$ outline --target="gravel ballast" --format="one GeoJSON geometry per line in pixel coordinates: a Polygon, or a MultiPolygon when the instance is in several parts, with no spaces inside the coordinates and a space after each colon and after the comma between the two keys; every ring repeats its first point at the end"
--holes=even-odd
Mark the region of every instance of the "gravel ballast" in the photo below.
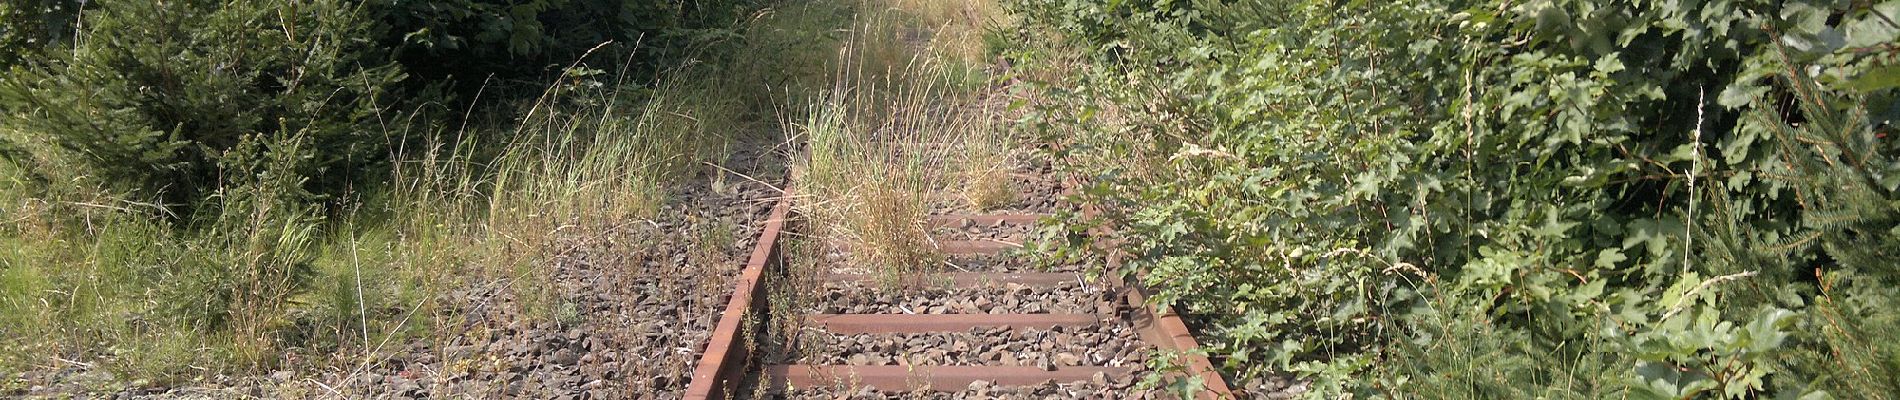
{"type": "Polygon", "coordinates": [[[850,365],[984,365],[1057,367],[1076,366],[1128,367],[1143,364],[1151,347],[1141,342],[1131,326],[1118,319],[1110,319],[1101,324],[1086,326],[1059,326],[1048,329],[977,328],[962,332],[886,334],[836,334],[817,332],[808,335],[806,353],[797,360],[798,364],[850,365]]]}
{"type": "Polygon", "coordinates": [[[885,391],[874,387],[826,387],[800,388],[785,391],[781,396],[794,399],[841,399],[864,400],[901,399],[1137,399],[1153,398],[1151,393],[1133,391],[1134,383],[1131,377],[1111,377],[1099,373],[1096,378],[1088,382],[1064,383],[1048,382],[1032,386],[1001,386],[981,381],[971,383],[967,387],[952,391],[918,390],[885,391]]]}
{"type": "Polygon", "coordinates": [[[1049,287],[1035,287],[1013,283],[993,287],[969,288],[885,289],[856,283],[828,284],[810,312],[825,314],[1020,314],[1113,312],[1104,301],[1112,294],[1105,287],[1093,284],[1085,285],[1080,282],[1065,282],[1049,287]]]}

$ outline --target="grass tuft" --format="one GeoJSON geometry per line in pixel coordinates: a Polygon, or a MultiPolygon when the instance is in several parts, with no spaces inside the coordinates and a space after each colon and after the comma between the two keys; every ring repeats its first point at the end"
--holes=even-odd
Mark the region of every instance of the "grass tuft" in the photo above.
{"type": "Polygon", "coordinates": [[[978,35],[987,19],[980,2],[864,1],[840,47],[831,87],[808,104],[794,134],[808,146],[806,158],[800,161],[798,179],[807,198],[800,203],[802,212],[816,222],[814,228],[848,252],[851,263],[893,282],[942,261],[923,221],[936,203],[930,195],[949,187],[986,209],[1009,201],[1008,168],[1011,151],[1002,131],[991,126],[994,116],[981,106],[981,89],[972,86],[967,60],[944,55],[932,48],[949,34],[978,35]]]}

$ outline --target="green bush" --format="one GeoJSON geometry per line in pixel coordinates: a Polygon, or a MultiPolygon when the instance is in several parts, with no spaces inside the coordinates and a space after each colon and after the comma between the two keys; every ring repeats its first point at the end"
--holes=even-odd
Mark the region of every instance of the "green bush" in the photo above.
{"type": "Polygon", "coordinates": [[[687,179],[705,158],[722,157],[734,134],[751,131],[746,106],[768,98],[719,68],[738,59],[710,51],[711,65],[694,60],[733,32],[750,1],[564,0],[507,1],[309,0],[138,0],[89,2],[82,13],[69,0],[0,1],[0,216],[0,358],[0,376],[35,368],[54,357],[89,362],[129,379],[163,384],[271,366],[285,351],[340,360],[381,341],[427,332],[432,298],[473,271],[525,272],[546,249],[498,240],[503,236],[544,244],[556,215],[502,210],[571,203],[569,218],[615,219],[631,208],[649,209],[665,201],[662,184],[687,179]],[[590,51],[596,66],[565,68],[590,51]],[[641,84],[664,68],[672,77],[648,87],[641,84]],[[480,105],[461,93],[484,90],[480,105]],[[606,86],[607,71],[628,84],[606,86]],[[477,233],[517,228],[498,237],[477,233]],[[570,178],[546,181],[544,171],[570,178]]]}
{"type": "Polygon", "coordinates": [[[86,7],[80,39],[71,51],[34,51],[35,44],[70,33],[71,4],[47,0],[44,7],[0,9],[7,27],[0,44],[13,59],[0,60],[0,67],[17,64],[0,76],[0,119],[17,130],[0,134],[0,155],[47,183],[86,179],[188,212],[217,186],[222,155],[247,137],[299,135],[310,139],[306,188],[320,195],[338,195],[362,177],[379,177],[391,155],[415,138],[403,123],[414,110],[440,110],[455,99],[441,96],[446,85],[473,92],[492,77],[503,83],[530,81],[536,91],[586,52],[610,41],[593,59],[617,67],[631,61],[651,72],[664,62],[684,59],[711,40],[726,37],[749,2],[738,0],[680,3],[656,1],[601,0],[325,1],[316,2],[195,0],[178,2],[139,1],[107,2],[86,7]]]}
{"type": "MultiPolygon", "coordinates": [[[[301,321],[291,297],[311,286],[314,238],[320,227],[297,173],[307,141],[288,137],[266,149],[265,140],[246,140],[231,151],[224,162],[233,177],[212,196],[217,214],[192,227],[180,229],[156,211],[103,196],[30,197],[19,181],[0,181],[0,201],[7,203],[9,223],[0,229],[0,315],[0,373],[20,372],[53,357],[93,361],[126,379],[150,379],[162,385],[208,372],[220,373],[278,362],[277,349],[308,345],[288,327],[301,321]]],[[[0,167],[0,177],[16,172],[0,167]]]]}
{"type": "Polygon", "coordinates": [[[1294,372],[1316,380],[1316,396],[1349,391],[1368,395],[1446,397],[1683,397],[1821,391],[1851,398],[1889,393],[1895,356],[1892,333],[1869,330],[1863,321],[1892,320],[1890,284],[1900,276],[1877,260],[1895,259],[1900,144],[1892,139],[1896,26],[1894,5],[1792,2],[1661,3],[1437,1],[1157,2],[1021,0],[1012,4],[1034,26],[1067,37],[1095,63],[1045,93],[1071,102],[1041,109],[1044,126],[1080,131],[1083,138],[1066,152],[1095,182],[1082,197],[1106,205],[1131,239],[1127,273],[1144,273],[1160,292],[1154,298],[1198,315],[1217,361],[1240,377],[1294,372]]]}
{"type": "Polygon", "coordinates": [[[11,69],[0,81],[0,122],[14,128],[0,134],[0,148],[11,149],[7,158],[43,182],[90,181],[188,212],[223,181],[221,164],[240,143],[265,142],[293,135],[309,139],[305,154],[298,155],[310,181],[306,186],[327,194],[342,191],[346,182],[385,159],[391,143],[402,141],[383,126],[396,115],[388,111],[388,87],[404,77],[366,38],[371,25],[360,8],[341,1],[151,2],[116,2],[88,11],[86,33],[71,56],[35,61],[11,69]]]}
{"type": "Polygon", "coordinates": [[[382,46],[400,50],[398,59],[405,68],[429,84],[456,80],[466,91],[492,77],[505,82],[526,79],[538,85],[596,46],[613,42],[597,51],[596,60],[608,67],[619,68],[623,62],[634,61],[647,73],[690,54],[709,40],[733,36],[732,28],[752,5],[750,0],[716,0],[683,2],[656,0],[451,0],[369,0],[373,17],[386,31],[379,35],[382,46]]]}
{"type": "Polygon", "coordinates": [[[53,47],[58,44],[70,41],[77,5],[71,0],[26,0],[18,2],[0,3],[0,70],[12,66],[32,57],[39,52],[53,47]]]}

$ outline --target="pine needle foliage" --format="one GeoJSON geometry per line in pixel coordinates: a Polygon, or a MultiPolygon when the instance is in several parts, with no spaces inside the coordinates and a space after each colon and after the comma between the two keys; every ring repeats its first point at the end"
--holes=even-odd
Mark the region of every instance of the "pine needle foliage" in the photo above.
{"type": "Polygon", "coordinates": [[[376,119],[389,103],[385,89],[404,75],[361,38],[372,29],[359,7],[341,1],[293,2],[116,2],[87,12],[89,25],[70,57],[40,60],[12,69],[0,82],[0,121],[15,128],[0,138],[0,147],[24,150],[8,158],[43,182],[87,181],[125,191],[137,199],[170,206],[184,216],[217,187],[223,159],[240,145],[278,137],[301,136],[310,141],[304,157],[313,186],[336,194],[355,173],[374,171],[373,164],[385,158],[390,141],[376,119]]]}

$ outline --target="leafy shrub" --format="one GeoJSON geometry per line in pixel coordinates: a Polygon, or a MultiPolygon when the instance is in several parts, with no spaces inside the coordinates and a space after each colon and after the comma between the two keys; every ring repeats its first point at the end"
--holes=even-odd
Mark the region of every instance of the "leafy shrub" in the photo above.
{"type": "Polygon", "coordinates": [[[1339,393],[1463,397],[1746,396],[1752,393],[1826,391],[1853,398],[1892,391],[1876,377],[1892,368],[1895,352],[1865,343],[1892,342],[1854,322],[1891,319],[1881,282],[1897,277],[1875,259],[1892,259],[1898,147],[1890,138],[1897,9],[1890,5],[1748,2],[1679,4],[1572,2],[1157,2],[1022,0],[1012,4],[1036,26],[1068,37],[1096,63],[1060,85],[1050,85],[1041,123],[1083,136],[1067,153],[1095,182],[1083,198],[1106,205],[1132,239],[1127,273],[1145,273],[1161,292],[1154,298],[1198,314],[1217,360],[1241,377],[1293,372],[1317,380],[1317,394],[1339,393]],[[1843,302],[1858,304],[1853,318],[1829,317],[1843,302]]]}

